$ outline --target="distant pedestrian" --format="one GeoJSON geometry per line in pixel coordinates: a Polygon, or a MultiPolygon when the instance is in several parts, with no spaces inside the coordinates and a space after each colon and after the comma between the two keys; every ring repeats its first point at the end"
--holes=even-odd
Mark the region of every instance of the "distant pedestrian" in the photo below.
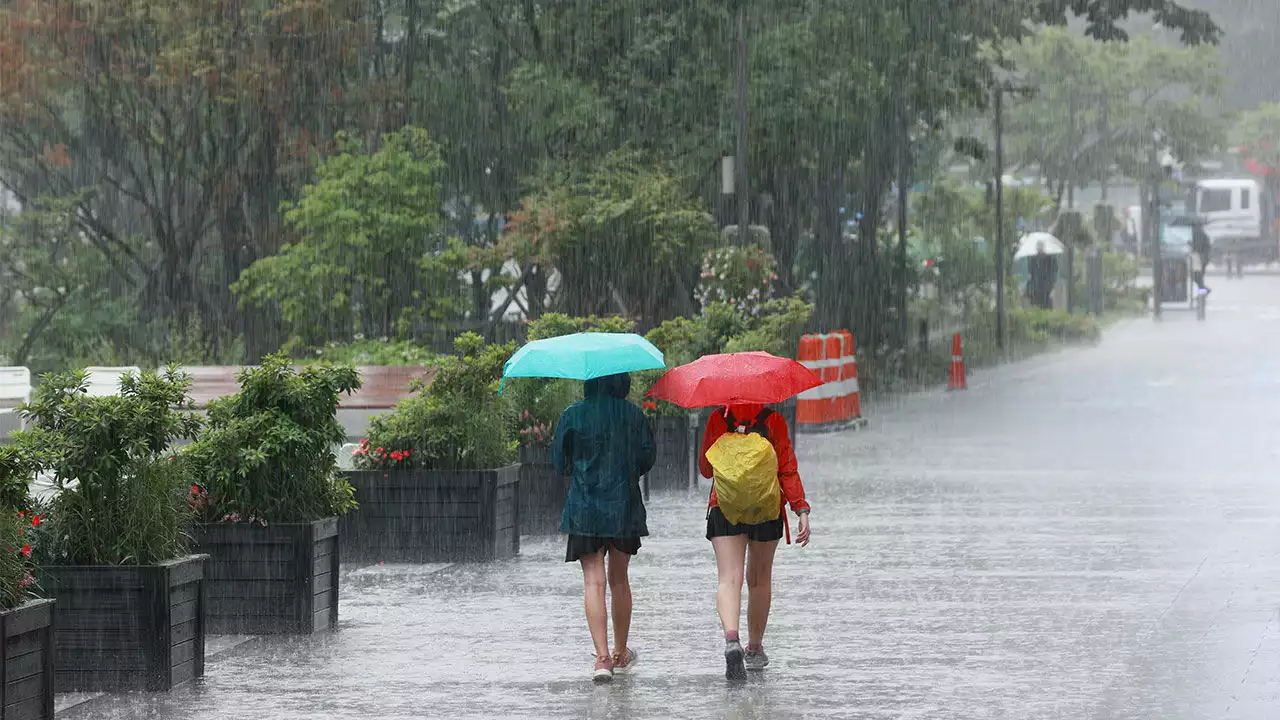
{"type": "Polygon", "coordinates": [[[586,381],[584,399],[565,410],[558,424],[552,450],[553,463],[560,474],[572,476],[559,530],[569,535],[565,562],[579,562],[583,570],[585,611],[596,657],[592,678],[597,682],[609,682],[615,673],[629,670],[637,655],[628,647],[632,602],[628,573],[630,558],[641,548],[641,538],[648,535],[640,479],[654,465],[656,454],[652,432],[642,411],[626,399],[630,389],[630,375],[620,374],[586,381]],[[614,650],[609,649],[606,584],[612,597],[614,650]]]}
{"type": "Polygon", "coordinates": [[[708,506],[706,535],[714,548],[718,576],[717,607],[725,638],[726,676],[732,680],[745,679],[746,670],[762,670],[770,663],[762,645],[771,605],[772,566],[778,542],[789,529],[785,516],[786,504],[799,516],[797,543],[807,545],[810,536],[809,507],[797,468],[797,462],[785,418],[761,405],[737,405],[715,410],[709,420],[703,436],[700,469],[703,476],[715,479],[708,506]],[[748,593],[748,639],[744,653],[739,634],[744,566],[748,593]]]}
{"type": "Polygon", "coordinates": [[[1206,295],[1211,291],[1205,284],[1204,279],[1211,252],[1211,241],[1201,224],[1195,224],[1192,231],[1191,256],[1191,268],[1193,281],[1197,286],[1197,292],[1206,295]]]}

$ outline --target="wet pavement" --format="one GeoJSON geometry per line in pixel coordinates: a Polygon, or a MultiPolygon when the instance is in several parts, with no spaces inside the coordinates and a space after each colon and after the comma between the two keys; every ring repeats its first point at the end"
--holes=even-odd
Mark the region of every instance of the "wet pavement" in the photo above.
{"type": "Polygon", "coordinates": [[[657,497],[650,505],[651,532],[631,571],[636,604],[632,645],[642,654],[634,675],[602,688],[589,683],[590,643],[582,615],[580,572],[563,561],[562,539],[527,539],[518,560],[484,565],[350,567],[344,576],[340,631],[310,639],[253,639],[212,658],[204,680],[167,694],[100,698],[74,707],[59,717],[188,719],[257,718],[966,718],[1270,718],[1280,715],[1280,481],[1276,476],[1280,383],[1280,277],[1217,280],[1205,324],[1184,310],[1169,310],[1163,322],[1128,321],[1112,329],[1099,347],[1072,349],[972,376],[967,393],[927,393],[869,409],[873,425],[868,432],[800,439],[801,468],[813,503],[814,544],[780,549],[768,644],[773,667],[743,688],[725,684],[713,600],[715,577],[700,497],[657,497]]]}

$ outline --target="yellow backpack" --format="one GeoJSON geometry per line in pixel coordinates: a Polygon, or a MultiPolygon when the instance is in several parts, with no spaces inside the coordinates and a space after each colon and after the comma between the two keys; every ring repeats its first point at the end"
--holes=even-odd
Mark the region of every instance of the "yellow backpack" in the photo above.
{"type": "Polygon", "coordinates": [[[729,428],[706,452],[706,456],[714,471],[714,487],[719,508],[731,524],[757,524],[778,519],[781,512],[781,494],[778,476],[778,458],[765,423],[772,411],[764,409],[751,427],[742,427],[730,414],[725,418],[729,428]]]}

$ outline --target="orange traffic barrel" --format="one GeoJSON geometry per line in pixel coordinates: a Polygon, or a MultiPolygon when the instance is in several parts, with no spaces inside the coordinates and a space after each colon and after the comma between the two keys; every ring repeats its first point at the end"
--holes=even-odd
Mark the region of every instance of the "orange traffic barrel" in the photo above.
{"type": "MultiPolygon", "coordinates": [[[[812,429],[825,424],[824,413],[823,385],[801,393],[797,399],[796,421],[797,429],[806,428],[812,429]]],[[[800,338],[797,358],[800,363],[821,377],[823,341],[820,335],[806,334],[800,338]]]]}

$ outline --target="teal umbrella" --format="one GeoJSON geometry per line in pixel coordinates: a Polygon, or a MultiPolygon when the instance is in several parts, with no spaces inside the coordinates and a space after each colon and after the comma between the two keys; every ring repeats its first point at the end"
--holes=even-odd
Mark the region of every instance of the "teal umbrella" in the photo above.
{"type": "Polygon", "coordinates": [[[628,333],[578,333],[528,343],[514,354],[504,366],[503,378],[521,377],[554,378],[587,380],[620,373],[666,368],[663,353],[642,336],[628,333]]]}

